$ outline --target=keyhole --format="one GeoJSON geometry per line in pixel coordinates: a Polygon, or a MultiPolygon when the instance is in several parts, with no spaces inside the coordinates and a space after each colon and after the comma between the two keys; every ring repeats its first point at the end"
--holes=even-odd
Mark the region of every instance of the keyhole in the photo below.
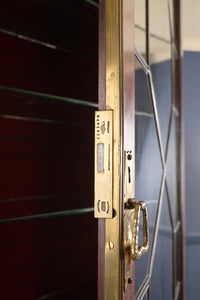
{"type": "Polygon", "coordinates": [[[131,169],[132,168],[128,167],[128,183],[131,183],[131,169]]]}

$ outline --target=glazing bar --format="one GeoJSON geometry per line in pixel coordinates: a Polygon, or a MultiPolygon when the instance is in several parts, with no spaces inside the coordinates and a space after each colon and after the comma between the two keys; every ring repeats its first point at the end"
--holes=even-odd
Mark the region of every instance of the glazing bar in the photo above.
{"type": "Polygon", "coordinates": [[[155,252],[157,243],[157,238],[158,234],[159,224],[161,213],[162,204],[163,200],[163,196],[165,184],[166,175],[165,172],[163,172],[161,185],[160,189],[159,198],[158,206],[156,216],[156,222],[153,237],[152,242],[152,246],[151,250],[149,263],[148,270],[148,275],[150,279],[152,274],[154,261],[155,256],[155,252]]]}
{"type": "Polygon", "coordinates": [[[148,66],[150,62],[149,44],[149,0],[146,0],[145,11],[145,15],[146,31],[146,35],[145,33],[146,41],[146,59],[148,66]]]}
{"type": "Polygon", "coordinates": [[[147,275],[140,287],[140,288],[137,293],[135,297],[135,300],[139,300],[143,299],[144,296],[148,289],[149,289],[150,285],[150,277],[147,275]]]}
{"type": "Polygon", "coordinates": [[[156,99],[152,75],[150,68],[140,53],[135,48],[135,56],[138,61],[143,69],[147,76],[151,98],[153,109],[155,121],[156,129],[158,140],[161,158],[162,164],[162,166],[164,170],[166,169],[165,162],[164,152],[163,148],[162,139],[158,114],[157,108],[156,99]]]}
{"type": "Polygon", "coordinates": [[[154,114],[156,129],[158,140],[160,152],[162,164],[164,170],[166,169],[165,162],[165,160],[163,148],[162,137],[161,133],[159,120],[158,115],[156,99],[154,87],[152,76],[152,75],[151,71],[147,73],[147,77],[149,85],[150,95],[151,93],[151,98],[154,114]]]}
{"type": "Polygon", "coordinates": [[[56,217],[67,216],[77,215],[89,213],[94,211],[94,208],[92,207],[88,208],[86,208],[70,210],[61,211],[48,213],[33,215],[32,215],[21,217],[12,218],[0,219],[0,224],[6,224],[22,222],[27,221],[38,220],[50,218],[56,217]]]}
{"type": "MultiPolygon", "coordinates": [[[[172,274],[173,282],[172,287],[173,285],[173,299],[175,295],[175,290],[176,276],[177,278],[176,271],[177,265],[175,253],[176,253],[176,238],[174,235],[174,222],[175,222],[173,217],[171,204],[172,202],[170,198],[169,190],[168,185],[168,178],[166,178],[166,190],[168,207],[170,219],[171,224],[173,232],[172,243],[172,262],[173,270],[172,274]]],[[[173,80],[173,76],[171,76],[171,83],[172,87],[171,98],[171,106],[170,117],[167,134],[167,139],[165,153],[165,161],[167,165],[167,160],[168,154],[170,137],[172,132],[173,112],[173,101],[174,97],[173,80]]],[[[168,4],[169,22],[170,22],[170,4],[168,0],[168,4]]],[[[172,24],[170,23],[170,28],[171,42],[172,40],[172,24]]],[[[171,62],[171,68],[173,68],[172,61],[171,62]]],[[[171,46],[171,52],[172,50],[172,44],[171,46]]]]}
{"type": "Polygon", "coordinates": [[[150,71],[149,67],[143,57],[135,47],[135,57],[141,66],[143,70],[147,75],[150,71]]]}
{"type": "Polygon", "coordinates": [[[172,125],[173,115],[173,104],[171,107],[170,117],[168,129],[167,138],[166,146],[165,155],[165,161],[167,161],[168,150],[169,146],[169,142],[171,134],[172,125]]]}
{"type": "Polygon", "coordinates": [[[169,212],[170,219],[170,223],[173,230],[174,230],[174,223],[172,211],[170,198],[169,194],[169,190],[167,181],[167,177],[166,179],[166,183],[165,181],[166,186],[166,190],[167,200],[169,212]]]}
{"type": "Polygon", "coordinates": [[[147,291],[147,300],[151,300],[151,287],[150,285],[147,291]]]}

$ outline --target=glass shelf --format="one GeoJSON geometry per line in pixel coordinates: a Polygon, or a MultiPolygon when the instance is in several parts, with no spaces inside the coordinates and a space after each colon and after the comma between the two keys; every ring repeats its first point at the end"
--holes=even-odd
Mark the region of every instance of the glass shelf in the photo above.
{"type": "Polygon", "coordinates": [[[59,95],[54,95],[43,93],[27,90],[19,89],[0,85],[0,90],[4,91],[18,94],[31,96],[35,97],[39,97],[42,101],[42,99],[47,99],[51,100],[58,101],[65,103],[77,105],[93,107],[98,108],[98,104],[83,100],[70,98],[66,97],[58,96],[59,95]]]}
{"type": "Polygon", "coordinates": [[[50,218],[67,216],[71,216],[83,214],[86,214],[94,211],[94,208],[92,207],[88,207],[90,208],[85,208],[72,210],[58,211],[54,212],[46,213],[41,214],[24,216],[20,217],[12,218],[0,219],[0,224],[6,224],[22,222],[28,221],[39,220],[50,218]]]}
{"type": "Polygon", "coordinates": [[[83,55],[93,57],[97,57],[98,53],[98,2],[95,0],[91,0],[45,1],[38,1],[34,0],[30,1],[24,1],[22,0],[16,1],[9,0],[1,4],[0,21],[0,29],[2,29],[8,33],[23,38],[31,40],[38,43],[58,49],[71,51],[83,55]]]}

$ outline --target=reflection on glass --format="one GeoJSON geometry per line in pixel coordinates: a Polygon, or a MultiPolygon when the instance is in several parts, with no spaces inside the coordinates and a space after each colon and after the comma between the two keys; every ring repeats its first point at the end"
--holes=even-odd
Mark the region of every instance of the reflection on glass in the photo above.
{"type": "Polygon", "coordinates": [[[158,112],[160,123],[163,144],[164,150],[166,147],[167,137],[168,131],[168,127],[170,116],[171,107],[172,99],[172,92],[171,61],[171,29],[169,13],[168,0],[157,0],[149,2],[149,12],[150,40],[150,60],[154,86],[157,103],[158,112]],[[159,14],[156,13],[159,11],[159,14]]]}
{"type": "Polygon", "coordinates": [[[147,295],[146,293],[142,299],[143,300],[148,300],[147,295]]]}
{"type": "Polygon", "coordinates": [[[145,34],[145,30],[146,26],[145,21],[145,0],[136,0],[135,3],[135,43],[138,50],[145,58],[146,54],[146,50],[145,39],[146,41],[145,34]]]}
{"type": "Polygon", "coordinates": [[[163,197],[163,201],[160,221],[158,234],[157,241],[153,271],[151,281],[151,298],[155,300],[161,300],[159,299],[166,300],[173,299],[173,273],[172,264],[173,260],[172,245],[172,231],[169,214],[166,192],[165,192],[163,197]]]}
{"type": "Polygon", "coordinates": [[[164,40],[169,41],[170,41],[171,36],[170,31],[169,21],[168,6],[168,0],[156,0],[152,1],[149,1],[149,20],[150,32],[152,36],[158,37],[164,40]]]}
{"type": "Polygon", "coordinates": [[[167,59],[169,60],[161,61],[163,62],[154,63],[151,67],[155,92],[157,103],[158,114],[160,123],[160,127],[161,131],[162,139],[164,150],[166,149],[167,138],[168,134],[170,116],[171,108],[172,97],[171,78],[171,60],[167,59]]]}
{"type": "MultiPolygon", "coordinates": [[[[160,187],[162,174],[162,168],[158,143],[155,124],[149,91],[147,82],[146,75],[142,69],[138,68],[135,73],[136,79],[136,129],[136,196],[136,200],[142,200],[146,202],[148,211],[149,221],[151,227],[149,232],[150,248],[151,249],[157,207],[160,187]]],[[[136,277],[135,286],[135,290],[137,291],[145,278],[147,274],[150,254],[150,249],[148,254],[140,258],[135,264],[136,277]]],[[[139,244],[142,245],[142,223],[140,224],[139,244]]]]}
{"type": "MultiPolygon", "coordinates": [[[[150,257],[153,234],[155,229],[157,208],[162,175],[162,170],[154,117],[146,77],[138,64],[136,64],[136,147],[136,200],[144,200],[147,204],[149,215],[150,248],[148,254],[135,263],[135,285],[136,295],[142,283],[147,275],[150,261],[153,263],[153,270],[151,292],[152,299],[172,299],[173,295],[172,276],[173,261],[172,246],[172,233],[171,210],[175,211],[175,188],[176,184],[175,171],[175,125],[172,123],[171,133],[169,143],[169,151],[167,163],[167,175],[169,188],[164,193],[161,209],[161,215],[158,234],[154,237],[155,257],[150,257]],[[167,195],[173,203],[173,207],[168,207],[168,200],[167,195]]],[[[171,60],[172,24],[170,23],[171,1],[163,0],[156,0],[154,1],[149,1],[149,15],[150,43],[149,47],[150,51],[150,64],[154,87],[162,140],[164,151],[166,154],[168,142],[172,107],[172,87],[171,60]]],[[[136,1],[136,47],[145,58],[146,39],[145,38],[145,1],[136,1]]],[[[140,244],[142,244],[142,234],[140,231],[140,244]]],[[[142,231],[142,225],[139,230],[142,231]]],[[[143,299],[147,299],[145,295],[143,299]]]]}

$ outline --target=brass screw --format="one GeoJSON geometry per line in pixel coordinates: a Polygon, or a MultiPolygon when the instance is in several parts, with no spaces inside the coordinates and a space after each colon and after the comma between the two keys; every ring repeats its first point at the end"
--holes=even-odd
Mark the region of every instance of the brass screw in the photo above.
{"type": "Polygon", "coordinates": [[[114,245],[112,241],[109,241],[108,244],[110,250],[114,248],[114,245]]]}

